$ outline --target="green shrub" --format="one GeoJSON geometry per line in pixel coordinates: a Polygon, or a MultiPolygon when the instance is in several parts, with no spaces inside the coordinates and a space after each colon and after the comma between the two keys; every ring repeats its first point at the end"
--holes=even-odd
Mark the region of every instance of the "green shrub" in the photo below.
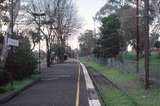
{"type": "Polygon", "coordinates": [[[9,54],[8,58],[7,59],[6,66],[7,72],[8,70],[11,74],[12,73],[13,78],[17,80],[21,80],[32,75],[37,67],[38,62],[37,61],[32,51],[31,50],[30,43],[28,39],[29,38],[23,37],[21,37],[20,40],[20,46],[15,50],[14,54],[9,54]]]}
{"type": "Polygon", "coordinates": [[[9,79],[9,74],[5,71],[0,70],[0,86],[4,85],[9,82],[10,78],[9,79]]]}

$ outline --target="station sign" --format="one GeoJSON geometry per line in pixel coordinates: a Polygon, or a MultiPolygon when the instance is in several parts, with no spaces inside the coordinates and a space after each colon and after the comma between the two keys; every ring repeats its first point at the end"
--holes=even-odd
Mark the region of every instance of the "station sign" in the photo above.
{"type": "Polygon", "coordinates": [[[13,46],[18,47],[19,45],[19,40],[14,39],[10,38],[8,38],[8,44],[9,46],[13,46]]]}

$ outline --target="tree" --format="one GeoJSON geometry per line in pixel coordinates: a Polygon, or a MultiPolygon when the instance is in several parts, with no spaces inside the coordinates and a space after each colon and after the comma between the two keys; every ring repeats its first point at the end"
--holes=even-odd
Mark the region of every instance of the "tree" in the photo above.
{"type": "Polygon", "coordinates": [[[160,9],[159,5],[160,1],[158,0],[151,0],[150,3],[151,1],[150,8],[152,8],[152,14],[155,18],[154,17],[154,21],[152,25],[154,27],[152,31],[152,33],[159,33],[160,25],[160,9]]]}
{"type": "Polygon", "coordinates": [[[118,31],[120,27],[120,22],[117,16],[118,15],[113,14],[107,17],[104,17],[101,22],[102,22],[102,26],[100,28],[100,38],[98,40],[98,44],[102,51],[101,52],[101,56],[104,57],[114,57],[119,54],[120,50],[120,36],[118,32],[118,31]]]}
{"type": "Polygon", "coordinates": [[[20,45],[19,47],[15,49],[14,55],[9,53],[8,57],[7,58],[6,65],[5,63],[7,72],[12,73],[12,79],[20,80],[28,77],[33,74],[35,70],[37,67],[38,62],[35,57],[31,49],[31,47],[29,39],[27,37],[19,36],[20,45]]]}
{"type": "MultiPolygon", "coordinates": [[[[136,27],[137,27],[135,23],[136,23],[136,10],[135,5],[136,7],[136,1],[134,0],[110,0],[97,12],[96,17],[96,19],[100,20],[101,19],[107,15],[114,13],[118,15],[121,24],[120,33],[123,37],[122,37],[126,44],[124,45],[128,46],[130,44],[137,52],[137,40],[136,38],[137,34],[136,27]]],[[[140,5],[139,8],[140,14],[138,15],[143,17],[139,17],[139,49],[140,55],[142,55],[144,50],[144,32],[145,34],[144,27],[145,27],[144,22],[144,1],[138,1],[140,2],[139,5],[140,5]]],[[[158,33],[160,27],[159,27],[157,19],[159,16],[159,10],[157,5],[159,1],[155,0],[151,1],[150,0],[150,5],[149,9],[150,13],[150,25],[154,26],[152,33],[158,33]]],[[[153,38],[152,36],[151,38],[153,38]]]]}
{"type": "Polygon", "coordinates": [[[42,13],[42,11],[45,12],[45,18],[44,16],[42,20],[41,18],[41,22],[42,28],[40,28],[40,32],[43,34],[43,38],[44,38],[46,42],[46,46],[47,50],[46,49],[47,55],[47,64],[48,68],[50,65],[52,44],[53,46],[56,42],[60,47],[61,48],[59,52],[60,53],[59,57],[63,62],[64,49],[65,45],[65,41],[68,36],[78,28],[77,19],[75,8],[73,2],[72,4],[72,0],[54,0],[46,1],[38,0],[39,3],[40,1],[40,5],[37,4],[37,1],[33,1],[31,4],[31,8],[30,8],[29,12],[31,15],[35,23],[39,26],[40,26],[38,21],[36,19],[36,15],[35,17],[33,13],[40,12],[42,13]],[[41,29],[43,28],[44,30],[41,29]]]}
{"type": "MultiPolygon", "coordinates": [[[[124,45],[128,46],[130,44],[134,49],[135,50],[137,51],[137,34],[136,27],[137,27],[135,23],[136,23],[136,8],[134,8],[130,6],[124,5],[126,6],[124,6],[118,10],[117,11],[118,16],[120,20],[121,26],[120,30],[120,34],[122,35],[124,40],[126,44],[124,45]]],[[[144,22],[143,18],[140,17],[139,20],[139,50],[140,54],[142,54],[144,49],[144,22]]]]}
{"type": "Polygon", "coordinates": [[[154,45],[158,44],[157,43],[160,36],[160,34],[158,33],[151,33],[150,40],[150,45],[151,49],[153,47],[159,47],[154,45]]]}
{"type": "Polygon", "coordinates": [[[160,41],[156,41],[154,45],[154,47],[159,48],[160,48],[160,41]]]}
{"type": "Polygon", "coordinates": [[[81,54],[84,55],[90,55],[93,51],[94,47],[95,49],[96,41],[96,37],[93,31],[91,30],[87,30],[82,34],[81,35],[78,40],[79,40],[79,45],[81,50],[81,54]]]}
{"type": "Polygon", "coordinates": [[[105,5],[101,7],[99,11],[97,12],[95,17],[96,17],[97,20],[100,20],[107,15],[113,14],[115,12],[125,5],[131,6],[129,5],[134,4],[135,4],[135,0],[108,0],[105,5]]]}
{"type": "Polygon", "coordinates": [[[8,22],[9,20],[7,16],[6,15],[7,9],[8,11],[8,7],[7,4],[8,6],[7,0],[1,0],[0,3],[0,28],[1,26],[1,22],[8,22]]]}
{"type": "Polygon", "coordinates": [[[42,38],[41,37],[38,32],[36,32],[32,30],[30,30],[28,34],[29,34],[29,37],[33,44],[33,46],[31,50],[35,50],[34,49],[37,43],[38,44],[42,38]]]}
{"type": "MultiPolygon", "coordinates": [[[[2,59],[0,59],[3,64],[6,62],[6,59],[8,55],[9,50],[8,52],[7,38],[10,36],[7,34],[11,34],[12,25],[14,27],[16,19],[17,18],[20,7],[20,0],[14,0],[13,3],[13,13],[14,11],[13,19],[13,23],[11,22],[12,14],[11,15],[12,11],[12,10],[8,8],[10,7],[5,6],[5,8],[1,9],[7,11],[9,13],[9,17],[6,17],[8,21],[9,18],[9,20],[7,26],[7,32],[6,30],[7,35],[3,36],[5,37],[4,40],[3,44],[3,48],[0,58],[2,59]]],[[[10,2],[7,0],[4,0],[6,1],[2,0],[3,1],[5,2],[2,2],[3,3],[7,2],[6,3],[10,2]]],[[[1,13],[0,15],[1,17],[1,13]]],[[[2,19],[4,19],[3,17],[2,19]]]]}
{"type": "Polygon", "coordinates": [[[76,12],[73,2],[72,4],[72,0],[55,0],[56,5],[57,3],[57,8],[56,6],[57,10],[55,16],[55,20],[57,25],[55,27],[57,28],[56,32],[57,34],[57,38],[58,42],[57,43],[60,47],[61,48],[59,52],[60,53],[59,57],[62,62],[64,61],[64,54],[66,38],[68,38],[69,35],[71,35],[71,33],[76,31],[79,27],[79,23],[78,25],[77,21],[78,23],[77,19],[76,12]]]}

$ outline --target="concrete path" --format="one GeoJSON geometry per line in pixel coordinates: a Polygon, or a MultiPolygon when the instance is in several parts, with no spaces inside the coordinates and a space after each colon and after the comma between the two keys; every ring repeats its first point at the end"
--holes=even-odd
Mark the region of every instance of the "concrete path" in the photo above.
{"type": "Polygon", "coordinates": [[[89,106],[86,87],[84,76],[82,70],[76,62],[72,61],[68,61],[63,64],[53,65],[52,67],[42,71],[42,81],[26,90],[16,97],[7,103],[1,106],[89,106]],[[79,87],[79,91],[78,89],[79,87]]]}

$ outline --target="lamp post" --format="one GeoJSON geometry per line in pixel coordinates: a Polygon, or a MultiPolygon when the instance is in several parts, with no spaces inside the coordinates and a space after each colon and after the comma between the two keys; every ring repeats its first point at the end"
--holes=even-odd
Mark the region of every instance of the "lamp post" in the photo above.
{"type": "MultiPolygon", "coordinates": [[[[39,36],[41,36],[40,32],[41,24],[41,19],[40,21],[41,16],[45,16],[45,13],[31,13],[34,15],[32,16],[39,17],[38,20],[38,32],[39,36]]],[[[39,64],[38,69],[40,73],[41,70],[41,66],[40,59],[41,55],[40,50],[41,43],[39,39],[39,59],[38,66],[39,64]]]]}

